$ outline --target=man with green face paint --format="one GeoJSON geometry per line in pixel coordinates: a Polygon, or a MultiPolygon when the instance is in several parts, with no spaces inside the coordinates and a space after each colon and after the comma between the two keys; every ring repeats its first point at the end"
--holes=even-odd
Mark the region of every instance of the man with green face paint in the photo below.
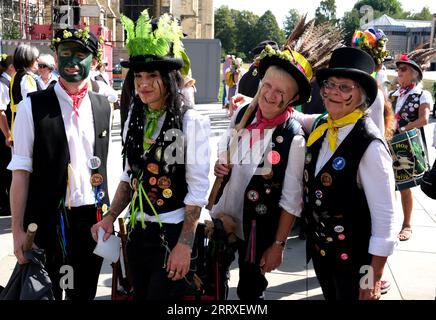
{"type": "Polygon", "coordinates": [[[87,30],[65,29],[57,32],[53,40],[60,76],[59,81],[54,87],[33,94],[22,101],[19,105],[13,132],[14,142],[13,156],[8,169],[13,171],[11,191],[11,203],[14,252],[20,264],[28,262],[23,254],[25,231],[29,223],[38,223],[38,229],[34,244],[45,252],[47,270],[52,283],[52,290],[56,299],[62,299],[62,290],[65,289],[66,297],[72,300],[89,300],[94,299],[102,261],[100,257],[93,254],[95,243],[90,232],[91,226],[100,220],[109,203],[107,188],[106,166],[110,132],[111,107],[105,97],[91,92],[89,77],[92,59],[99,56],[99,44],[96,36],[87,30]],[[69,280],[60,283],[61,278],[69,280]]]}

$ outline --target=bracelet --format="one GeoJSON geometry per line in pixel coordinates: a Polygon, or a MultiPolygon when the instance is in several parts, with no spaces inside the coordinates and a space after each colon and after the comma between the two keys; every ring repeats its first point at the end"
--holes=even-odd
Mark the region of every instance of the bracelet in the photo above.
{"type": "Polygon", "coordinates": [[[110,209],[107,214],[108,215],[113,218],[113,222],[115,222],[118,216],[119,215],[115,215],[110,209]]]}
{"type": "Polygon", "coordinates": [[[280,246],[281,248],[285,248],[286,244],[286,241],[275,240],[274,243],[276,245],[280,246]]]}

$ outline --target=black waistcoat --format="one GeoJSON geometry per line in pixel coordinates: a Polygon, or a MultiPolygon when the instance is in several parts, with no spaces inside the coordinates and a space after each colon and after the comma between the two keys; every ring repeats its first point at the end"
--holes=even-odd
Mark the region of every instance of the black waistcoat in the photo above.
{"type": "MultiPolygon", "coordinates": [[[[407,125],[409,123],[414,121],[418,119],[419,117],[420,98],[423,92],[419,93],[415,93],[408,95],[404,103],[401,107],[399,111],[399,117],[397,117],[398,127],[402,127],[407,125]]],[[[396,103],[398,99],[396,96],[395,103],[392,104],[395,112],[396,103]]]]}
{"type": "MultiPolygon", "coordinates": [[[[13,85],[11,89],[12,91],[13,102],[17,105],[21,101],[26,97],[22,97],[21,90],[21,81],[22,79],[25,75],[32,76],[26,72],[28,71],[19,70],[14,77],[13,85]]],[[[41,89],[39,85],[38,81],[35,80],[37,91],[40,91],[41,89]]]]}
{"type": "MultiPolygon", "coordinates": [[[[59,223],[59,205],[65,196],[67,184],[67,168],[70,158],[70,154],[60,107],[54,88],[53,88],[31,94],[32,110],[35,136],[33,150],[33,171],[30,177],[29,191],[25,215],[25,227],[30,223],[35,222],[40,225],[34,242],[44,247],[52,245],[52,241],[57,242],[56,227],[59,223]]],[[[89,91],[94,122],[94,133],[95,137],[94,154],[101,159],[101,166],[92,173],[100,173],[103,177],[103,183],[100,187],[106,192],[102,202],[108,204],[107,179],[106,169],[109,140],[110,116],[111,111],[110,106],[104,96],[94,94],[89,91]]]]}
{"type": "MultiPolygon", "coordinates": [[[[127,154],[127,159],[131,169],[129,174],[132,182],[132,187],[134,187],[134,180],[137,179],[142,182],[142,185],[148,197],[157,213],[164,213],[185,207],[184,199],[188,191],[186,180],[186,172],[184,163],[186,160],[186,149],[184,143],[184,135],[181,136],[182,120],[173,115],[170,111],[167,111],[164,122],[158,137],[155,142],[145,154],[143,151],[143,135],[145,122],[144,107],[143,103],[137,98],[136,98],[128,128],[128,130],[125,146],[127,154]],[[165,154],[174,156],[176,152],[181,156],[181,163],[173,162],[172,157],[166,159],[165,154]],[[166,134],[170,138],[165,142],[166,134]]],[[[155,215],[149,206],[147,201],[140,191],[137,196],[141,196],[145,213],[149,215],[155,215]]],[[[138,198],[135,205],[139,204],[138,198]]]]}
{"type": "MultiPolygon", "coordinates": [[[[321,146],[326,133],[311,146],[307,149],[304,174],[304,205],[303,216],[307,226],[307,256],[308,262],[312,254],[318,254],[339,266],[345,266],[351,263],[359,265],[370,263],[368,251],[369,241],[371,234],[371,220],[368,205],[364,191],[357,185],[357,174],[360,161],[368,146],[374,139],[378,139],[384,143],[376,126],[365,117],[359,120],[325,165],[321,169],[318,174],[314,176],[316,164],[321,146]]],[[[326,121],[322,120],[318,125],[326,121]]]]}

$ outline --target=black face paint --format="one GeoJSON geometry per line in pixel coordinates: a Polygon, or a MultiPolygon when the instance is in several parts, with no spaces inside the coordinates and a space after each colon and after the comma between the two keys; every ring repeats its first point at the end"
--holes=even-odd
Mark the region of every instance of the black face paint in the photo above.
{"type": "Polygon", "coordinates": [[[345,99],[345,105],[347,106],[351,105],[353,99],[353,95],[350,95],[349,98],[345,99]]]}

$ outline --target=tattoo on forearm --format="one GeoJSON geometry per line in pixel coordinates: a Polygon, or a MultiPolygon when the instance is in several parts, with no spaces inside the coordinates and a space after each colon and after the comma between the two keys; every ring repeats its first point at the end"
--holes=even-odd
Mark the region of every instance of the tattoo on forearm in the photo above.
{"type": "Polygon", "coordinates": [[[130,200],[130,185],[126,182],[120,182],[117,189],[116,193],[110,207],[109,214],[113,217],[114,221],[115,221],[117,217],[126,207],[129,204],[130,200]]]}
{"type": "Polygon", "coordinates": [[[190,206],[185,208],[185,218],[181,233],[178,242],[184,244],[189,245],[192,249],[194,243],[196,227],[200,216],[201,208],[199,207],[194,206],[190,206]]]}

